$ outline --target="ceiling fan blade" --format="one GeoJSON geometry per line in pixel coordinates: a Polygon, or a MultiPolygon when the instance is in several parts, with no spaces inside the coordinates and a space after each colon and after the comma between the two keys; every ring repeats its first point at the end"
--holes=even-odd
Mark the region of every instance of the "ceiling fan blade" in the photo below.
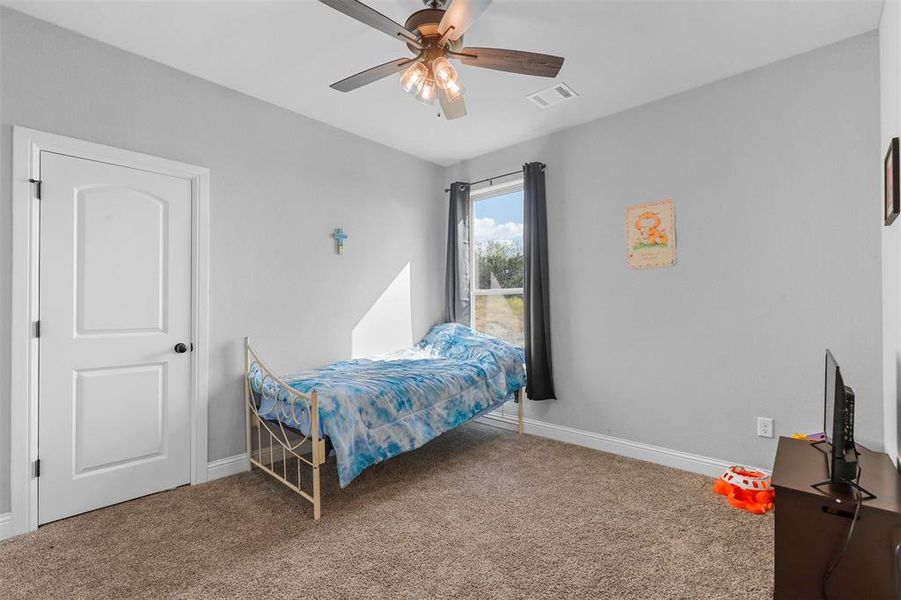
{"type": "Polygon", "coordinates": [[[447,35],[446,40],[455,41],[460,38],[479,16],[490,4],[492,0],[452,0],[440,23],[438,32],[443,36],[453,26],[453,30],[447,35]]]}
{"type": "Polygon", "coordinates": [[[403,70],[416,59],[411,58],[403,58],[394,60],[358,73],[333,84],[330,87],[338,91],[344,92],[348,92],[364,86],[379,80],[403,70]]]}
{"type": "Polygon", "coordinates": [[[438,98],[444,115],[447,120],[453,120],[465,116],[467,113],[463,95],[458,96],[456,99],[452,100],[448,97],[447,93],[444,89],[438,88],[438,98]]]}
{"type": "Polygon", "coordinates": [[[453,54],[453,58],[458,58],[467,65],[490,69],[543,77],[556,77],[564,62],[564,58],[550,55],[505,49],[468,47],[463,49],[459,54],[453,54]]]}
{"type": "Polygon", "coordinates": [[[319,0],[324,4],[371,27],[381,31],[396,39],[415,40],[415,36],[408,30],[401,25],[367,5],[355,0],[319,0]]]}

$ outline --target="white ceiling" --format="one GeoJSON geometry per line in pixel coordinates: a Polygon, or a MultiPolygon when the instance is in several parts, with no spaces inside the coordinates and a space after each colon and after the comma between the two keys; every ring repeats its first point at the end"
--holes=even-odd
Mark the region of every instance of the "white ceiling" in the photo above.
{"type": "MultiPolygon", "coordinates": [[[[552,80],[461,66],[469,116],[453,121],[436,118],[436,109],[420,105],[401,91],[396,75],[346,95],[329,89],[329,84],[371,66],[409,55],[404,45],[313,0],[273,1],[20,1],[0,0],[4,4],[39,18],[442,165],[447,165],[673,94],[877,28],[883,0],[496,0],[464,37],[467,45],[520,49],[566,56],[559,78],[579,92],[580,98],[543,111],[524,97],[550,85],[552,80]]],[[[423,4],[418,0],[371,0],[372,7],[401,23],[423,4]]]]}

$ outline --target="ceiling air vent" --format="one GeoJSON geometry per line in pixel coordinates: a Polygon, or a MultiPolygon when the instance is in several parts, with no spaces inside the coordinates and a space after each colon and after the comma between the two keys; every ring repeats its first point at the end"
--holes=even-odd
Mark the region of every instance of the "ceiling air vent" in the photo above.
{"type": "Polygon", "coordinates": [[[546,89],[527,96],[528,99],[540,108],[545,109],[565,101],[571,100],[579,96],[577,93],[565,83],[561,82],[554,85],[546,89]]]}

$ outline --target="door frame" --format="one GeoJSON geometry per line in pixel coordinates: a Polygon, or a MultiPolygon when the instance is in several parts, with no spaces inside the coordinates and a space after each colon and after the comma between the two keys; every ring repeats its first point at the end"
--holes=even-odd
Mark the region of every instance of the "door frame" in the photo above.
{"type": "Polygon", "coordinates": [[[39,309],[39,275],[40,205],[33,180],[40,180],[40,154],[44,151],[187,179],[192,183],[192,288],[191,313],[194,350],[191,354],[191,485],[207,481],[207,427],[209,346],[208,342],[209,288],[209,169],[148,155],[27,128],[13,126],[12,212],[11,347],[10,402],[10,535],[19,535],[38,529],[38,482],[35,473],[35,462],[38,457],[38,379],[39,339],[35,337],[34,325],[39,309]]]}

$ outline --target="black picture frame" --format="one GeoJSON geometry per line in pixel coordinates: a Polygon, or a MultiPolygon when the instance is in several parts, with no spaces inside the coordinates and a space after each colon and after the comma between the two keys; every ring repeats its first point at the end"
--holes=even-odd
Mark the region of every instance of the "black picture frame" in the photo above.
{"type": "Polygon", "coordinates": [[[884,160],[884,222],[885,226],[891,225],[897,217],[901,211],[901,190],[899,190],[899,175],[901,175],[899,165],[899,138],[895,137],[891,141],[884,160]]]}

